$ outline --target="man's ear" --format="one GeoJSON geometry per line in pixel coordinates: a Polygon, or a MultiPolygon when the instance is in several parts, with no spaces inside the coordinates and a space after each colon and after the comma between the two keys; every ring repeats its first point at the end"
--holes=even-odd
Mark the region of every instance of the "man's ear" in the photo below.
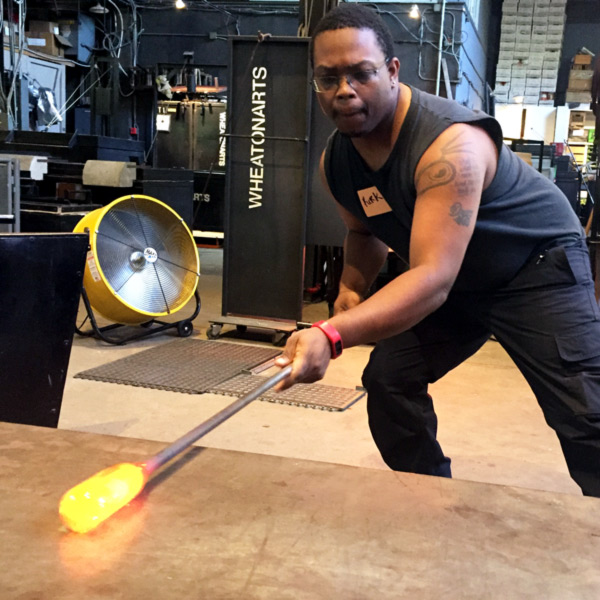
{"type": "Polygon", "coordinates": [[[396,78],[397,79],[399,78],[400,62],[398,58],[397,57],[393,57],[388,64],[388,69],[390,72],[391,76],[396,78]],[[393,72],[392,70],[393,67],[393,72]]]}

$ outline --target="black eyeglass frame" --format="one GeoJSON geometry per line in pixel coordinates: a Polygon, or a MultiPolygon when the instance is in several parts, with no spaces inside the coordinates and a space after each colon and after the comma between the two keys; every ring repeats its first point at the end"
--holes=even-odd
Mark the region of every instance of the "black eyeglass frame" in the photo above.
{"type": "Polygon", "coordinates": [[[337,75],[326,75],[318,77],[315,77],[311,80],[313,88],[317,93],[328,93],[338,89],[340,85],[340,79],[343,77],[352,89],[356,90],[355,85],[363,86],[368,84],[379,72],[384,66],[389,65],[391,58],[386,58],[381,64],[373,68],[358,69],[353,72],[337,75]],[[331,86],[324,85],[320,86],[318,81],[323,79],[331,79],[331,86]],[[360,81],[360,78],[355,77],[358,74],[365,74],[365,81],[360,81]]]}

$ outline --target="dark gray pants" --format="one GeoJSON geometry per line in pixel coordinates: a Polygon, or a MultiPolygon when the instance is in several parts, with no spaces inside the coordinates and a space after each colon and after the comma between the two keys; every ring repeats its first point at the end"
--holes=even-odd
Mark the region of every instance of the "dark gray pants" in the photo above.
{"type": "Polygon", "coordinates": [[[367,390],[369,423],[373,437],[386,463],[395,470],[451,477],[450,459],[445,457],[436,439],[437,421],[431,397],[427,393],[428,384],[437,380],[477,351],[493,333],[527,380],[541,407],[547,423],[557,434],[571,475],[585,494],[600,497],[600,313],[595,298],[587,248],[582,244],[577,246],[551,248],[533,258],[507,287],[490,294],[453,292],[443,306],[409,331],[378,343],[363,374],[363,383],[367,390]]]}

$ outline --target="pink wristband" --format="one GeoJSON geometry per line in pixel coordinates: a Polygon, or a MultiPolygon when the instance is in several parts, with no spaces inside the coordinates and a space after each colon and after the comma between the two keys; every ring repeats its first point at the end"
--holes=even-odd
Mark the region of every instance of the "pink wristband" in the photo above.
{"type": "Polygon", "coordinates": [[[329,341],[331,349],[331,358],[335,359],[340,356],[343,350],[343,344],[342,339],[338,331],[326,321],[317,321],[312,326],[320,329],[325,334],[329,341]]]}

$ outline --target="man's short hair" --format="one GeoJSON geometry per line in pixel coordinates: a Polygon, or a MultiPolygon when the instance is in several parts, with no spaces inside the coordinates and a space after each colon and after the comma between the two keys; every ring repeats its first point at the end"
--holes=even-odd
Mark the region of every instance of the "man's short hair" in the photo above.
{"type": "Polygon", "coordinates": [[[343,3],[325,14],[317,24],[313,32],[310,47],[310,53],[311,65],[314,65],[314,41],[318,35],[326,31],[348,28],[363,29],[370,29],[375,33],[377,41],[388,62],[394,55],[393,37],[390,30],[374,8],[355,3],[343,3]]]}

